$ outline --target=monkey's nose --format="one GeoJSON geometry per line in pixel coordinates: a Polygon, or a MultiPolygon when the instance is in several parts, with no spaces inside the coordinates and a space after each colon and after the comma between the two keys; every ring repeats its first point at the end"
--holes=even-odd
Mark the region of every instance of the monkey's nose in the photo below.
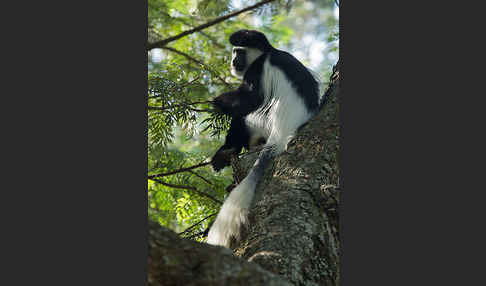
{"type": "Polygon", "coordinates": [[[237,61],[233,61],[232,64],[234,68],[238,71],[240,71],[244,70],[245,67],[243,63],[242,65],[242,63],[237,61]]]}

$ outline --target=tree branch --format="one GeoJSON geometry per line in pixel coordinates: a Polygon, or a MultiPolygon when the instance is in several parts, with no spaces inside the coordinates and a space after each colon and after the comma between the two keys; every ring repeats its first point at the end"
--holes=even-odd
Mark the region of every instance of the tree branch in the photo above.
{"type": "MultiPolygon", "coordinates": [[[[273,161],[273,167],[266,170],[264,176],[255,191],[256,197],[248,215],[249,226],[241,232],[240,242],[235,245],[234,252],[243,259],[248,259],[271,271],[276,270],[296,285],[339,285],[340,275],[339,260],[341,242],[339,238],[340,231],[339,224],[338,204],[340,192],[330,185],[339,186],[339,179],[338,152],[342,150],[339,143],[340,136],[339,115],[339,96],[341,96],[339,67],[342,62],[342,58],[334,67],[329,86],[323,96],[327,101],[318,114],[296,133],[294,138],[288,145],[287,151],[273,161]]],[[[241,178],[251,169],[258,156],[247,156],[237,161],[239,168],[232,167],[241,178]]]]}
{"type": "Polygon", "coordinates": [[[175,233],[153,221],[148,220],[148,243],[147,286],[202,285],[222,286],[233,285],[274,286],[288,286],[293,285],[286,281],[278,275],[264,269],[256,264],[245,261],[236,257],[227,249],[187,239],[182,239],[175,233]]]}
{"type": "MultiPolygon", "coordinates": [[[[213,110],[207,109],[198,109],[187,106],[185,106],[186,109],[197,112],[206,112],[210,113],[214,111],[213,110]]],[[[164,107],[148,106],[148,110],[152,110],[163,111],[170,109],[177,106],[169,107],[170,108],[164,107]]],[[[183,104],[182,106],[184,106],[183,104]]]]}
{"type": "Polygon", "coordinates": [[[178,235],[181,235],[189,231],[193,228],[201,223],[207,219],[216,215],[218,213],[214,213],[204,218],[198,222],[191,226],[187,228],[182,232],[178,233],[178,235]]]}
{"type": "Polygon", "coordinates": [[[256,8],[276,0],[265,0],[254,5],[218,18],[217,18],[190,30],[185,31],[177,35],[147,45],[147,51],[148,51],[154,48],[161,48],[167,44],[171,42],[179,39],[183,37],[211,26],[219,23],[233,17],[245,12],[256,8]]]}
{"type": "Polygon", "coordinates": [[[222,202],[210,195],[206,193],[202,192],[191,186],[177,185],[164,182],[157,179],[152,178],[148,178],[151,180],[158,183],[168,187],[179,189],[183,189],[192,191],[202,196],[204,196],[220,204],[222,204],[222,202]]]}
{"type": "MultiPolygon", "coordinates": [[[[200,102],[192,102],[188,103],[176,104],[169,106],[162,107],[154,106],[148,106],[148,109],[151,110],[159,110],[163,111],[168,110],[179,107],[191,109],[191,105],[201,104],[210,103],[212,104],[214,102],[210,101],[202,101],[200,102]]],[[[197,111],[208,111],[209,113],[209,110],[194,110],[197,111]]]]}
{"type": "MultiPolygon", "coordinates": [[[[209,227],[207,228],[203,231],[196,233],[185,238],[190,239],[191,239],[197,236],[201,236],[205,234],[208,230],[209,232],[209,227]]],[[[207,234],[206,235],[207,237],[207,234]]]]}
{"type": "Polygon", "coordinates": [[[207,183],[211,185],[212,185],[214,184],[210,182],[210,181],[199,174],[198,173],[191,170],[187,171],[190,172],[190,173],[195,175],[200,178],[207,183]]]}
{"type": "MultiPolygon", "coordinates": [[[[180,22],[191,28],[192,28],[196,27],[192,24],[183,19],[178,17],[174,17],[170,16],[170,14],[163,12],[161,13],[165,15],[165,16],[169,18],[180,22]]],[[[212,41],[214,45],[222,49],[226,48],[225,47],[217,42],[217,40],[213,37],[209,35],[204,32],[200,31],[197,32],[199,33],[207,38],[212,41]]],[[[188,16],[190,15],[186,15],[184,16],[188,16]]]]}
{"type": "Polygon", "coordinates": [[[163,173],[150,175],[149,174],[148,179],[152,179],[158,177],[162,177],[179,173],[195,169],[200,167],[205,166],[210,164],[210,162],[202,162],[204,163],[199,163],[199,164],[184,168],[183,168],[173,171],[167,173],[163,173]]]}

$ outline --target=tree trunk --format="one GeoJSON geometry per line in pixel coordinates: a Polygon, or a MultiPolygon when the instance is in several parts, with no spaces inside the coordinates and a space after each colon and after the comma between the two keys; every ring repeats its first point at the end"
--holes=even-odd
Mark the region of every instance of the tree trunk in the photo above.
{"type": "MultiPolygon", "coordinates": [[[[254,202],[249,215],[249,227],[243,234],[243,238],[234,250],[237,255],[251,262],[255,262],[267,270],[283,276],[295,285],[339,285],[339,254],[340,244],[338,232],[339,175],[338,162],[339,136],[339,107],[337,94],[339,93],[339,70],[336,65],[326,96],[330,96],[327,103],[318,115],[299,131],[295,139],[289,143],[287,152],[279,156],[271,167],[267,168],[263,179],[257,188],[254,202]]],[[[249,170],[257,156],[253,154],[238,161],[240,170],[249,170]]],[[[244,174],[238,174],[238,178],[244,178],[244,174]]]]}
{"type": "MultiPolygon", "coordinates": [[[[228,249],[179,238],[176,234],[149,221],[149,258],[148,273],[149,285],[334,285],[339,285],[339,258],[340,242],[338,232],[339,176],[338,161],[339,139],[339,114],[338,94],[340,94],[339,64],[336,66],[326,93],[329,100],[319,114],[300,130],[294,140],[289,143],[287,151],[279,156],[266,171],[263,179],[258,186],[249,216],[249,227],[242,232],[242,239],[234,249],[235,254],[241,258],[234,256],[228,249]]],[[[253,153],[233,163],[235,177],[242,179],[256,159],[257,154],[253,153]]]]}
{"type": "Polygon", "coordinates": [[[154,222],[149,221],[148,248],[148,285],[152,286],[185,286],[212,285],[216,286],[239,285],[243,286],[252,285],[271,286],[292,285],[279,276],[265,270],[256,264],[248,262],[234,256],[230,250],[226,248],[214,246],[207,244],[202,244],[195,241],[181,238],[175,233],[168,229],[154,222]]]}

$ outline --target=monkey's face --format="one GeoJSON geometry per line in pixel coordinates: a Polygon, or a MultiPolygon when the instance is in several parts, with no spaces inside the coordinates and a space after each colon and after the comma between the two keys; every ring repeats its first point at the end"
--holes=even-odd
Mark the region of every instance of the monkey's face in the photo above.
{"type": "Polygon", "coordinates": [[[243,47],[233,46],[231,65],[231,74],[239,78],[242,78],[248,68],[259,56],[263,54],[263,52],[259,50],[254,48],[243,47]]]}

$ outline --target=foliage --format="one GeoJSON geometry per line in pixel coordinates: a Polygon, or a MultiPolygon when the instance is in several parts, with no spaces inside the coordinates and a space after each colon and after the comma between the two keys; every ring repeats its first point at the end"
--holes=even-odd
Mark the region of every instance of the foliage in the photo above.
{"type": "MultiPolygon", "coordinates": [[[[254,11],[244,13],[171,42],[159,49],[153,49],[148,52],[148,175],[174,173],[148,179],[148,212],[151,219],[176,231],[180,232],[206,218],[202,223],[190,229],[190,233],[196,234],[206,230],[213,217],[207,218],[218,211],[220,205],[214,200],[223,201],[227,186],[232,183],[232,171],[230,167],[217,174],[208,165],[182,172],[175,171],[208,161],[223,142],[224,135],[229,126],[229,118],[214,112],[210,102],[212,98],[237,86],[240,82],[230,74],[231,47],[227,40],[230,34],[239,29],[257,29],[264,32],[274,46],[294,53],[300,49],[305,50],[301,59],[306,64],[312,63],[313,59],[310,53],[300,45],[305,34],[327,43],[323,54],[337,53],[337,19],[333,18],[334,1],[319,1],[287,0],[264,5],[254,11]]],[[[234,0],[148,0],[148,44],[182,33],[221,16],[252,5],[260,1],[234,0]]],[[[316,69],[324,77],[334,62],[326,56],[316,69]]]]}

